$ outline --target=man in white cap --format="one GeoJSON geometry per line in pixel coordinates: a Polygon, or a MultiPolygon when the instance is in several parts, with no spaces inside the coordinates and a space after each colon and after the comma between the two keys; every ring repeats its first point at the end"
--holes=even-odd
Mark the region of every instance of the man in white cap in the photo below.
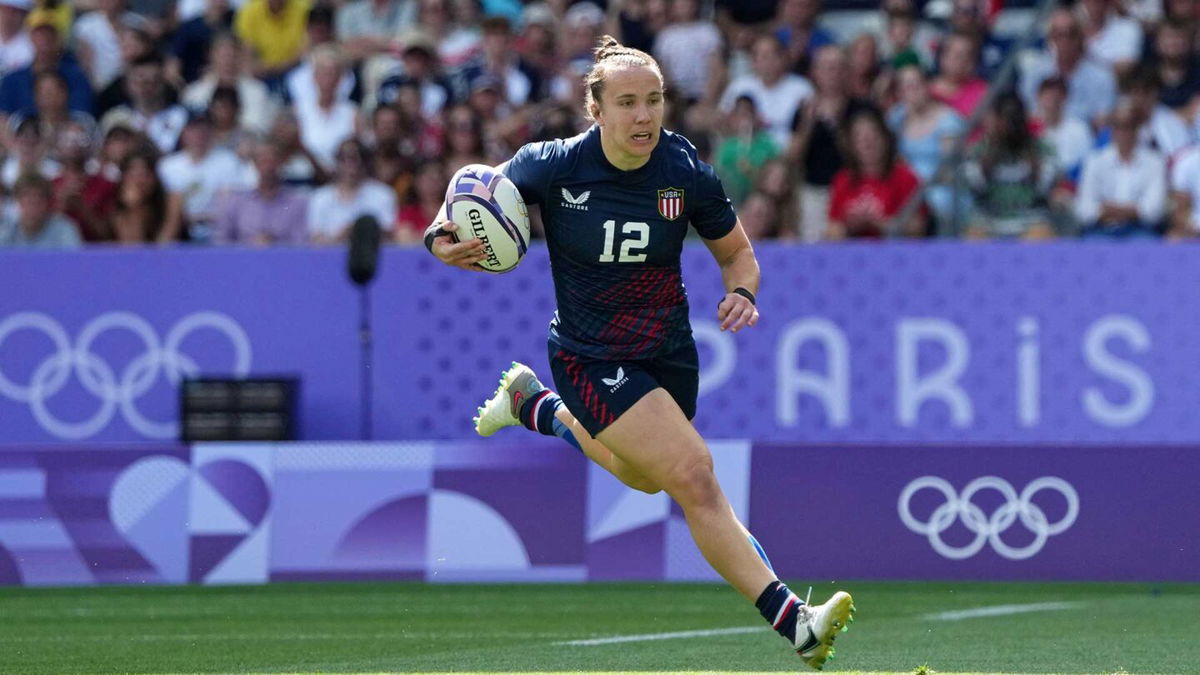
{"type": "Polygon", "coordinates": [[[31,64],[33,57],[33,50],[29,35],[24,26],[25,19],[32,6],[32,0],[0,0],[0,77],[31,64]]]}

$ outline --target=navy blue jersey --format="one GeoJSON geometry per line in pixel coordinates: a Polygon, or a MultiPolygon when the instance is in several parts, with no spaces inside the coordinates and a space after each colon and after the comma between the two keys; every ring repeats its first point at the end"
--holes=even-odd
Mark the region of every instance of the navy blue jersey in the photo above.
{"type": "Polygon", "coordinates": [[[678,347],[692,340],[686,295],[680,272],[680,255],[689,224],[708,240],[723,237],[734,228],[737,218],[712,168],[698,159],[695,148],[682,136],[664,130],[648,162],[637,170],[623,171],[613,166],[602,153],[599,128],[595,127],[571,139],[526,144],[500,169],[515,183],[527,204],[540,204],[549,249],[558,310],[550,326],[551,340],[567,350],[586,356],[605,359],[640,359],[678,347]]]}

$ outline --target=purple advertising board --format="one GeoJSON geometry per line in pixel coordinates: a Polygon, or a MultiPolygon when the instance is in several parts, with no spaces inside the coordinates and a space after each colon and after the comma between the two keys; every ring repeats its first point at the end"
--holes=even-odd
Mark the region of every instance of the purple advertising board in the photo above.
{"type": "MultiPolygon", "coordinates": [[[[247,583],[304,580],[390,580],[459,581],[718,580],[693,543],[682,515],[666,495],[631,491],[561,442],[510,429],[492,440],[415,442],[13,447],[0,450],[0,585],[247,583]]],[[[874,579],[970,579],[1200,581],[1200,514],[1193,492],[1200,475],[1200,454],[1195,447],[1093,448],[1073,447],[1003,448],[791,445],[732,440],[711,442],[716,472],[735,511],[765,546],[780,577],[816,582],[874,579]]]]}
{"type": "MultiPolygon", "coordinates": [[[[702,245],[685,249],[684,270],[703,365],[698,425],[705,435],[782,442],[858,444],[1200,444],[1199,342],[1192,339],[1200,305],[1200,269],[1192,246],[1057,244],[1034,246],[937,243],[800,247],[760,244],[757,252],[763,269],[759,326],[733,336],[716,330],[715,307],[722,293],[717,267],[702,245]]],[[[359,415],[359,298],[346,277],[343,250],[112,249],[72,253],[0,252],[0,443],[153,443],[176,438],[177,381],[184,375],[299,375],[302,379],[300,434],[304,440],[357,439],[359,415]]],[[[545,248],[535,248],[519,269],[507,275],[471,274],[440,265],[420,249],[387,249],[371,293],[370,316],[375,327],[373,433],[376,439],[467,439],[473,434],[468,419],[509,360],[524,360],[546,374],[545,330],[555,304],[545,248]]]]}

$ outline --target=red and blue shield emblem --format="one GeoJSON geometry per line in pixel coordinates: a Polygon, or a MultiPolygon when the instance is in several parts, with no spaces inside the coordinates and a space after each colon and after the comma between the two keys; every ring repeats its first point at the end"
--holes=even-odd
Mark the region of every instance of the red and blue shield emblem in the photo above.
{"type": "Polygon", "coordinates": [[[679,188],[665,188],[657,191],[658,197],[658,210],[661,216],[668,220],[674,220],[683,214],[684,198],[684,190],[679,188]]]}

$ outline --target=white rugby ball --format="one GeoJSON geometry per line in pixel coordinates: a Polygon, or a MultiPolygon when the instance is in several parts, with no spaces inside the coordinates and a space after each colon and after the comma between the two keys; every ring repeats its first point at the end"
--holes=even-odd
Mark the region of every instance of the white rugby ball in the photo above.
{"type": "Polygon", "coordinates": [[[486,258],[476,264],[483,269],[495,273],[508,272],[516,267],[527,252],[530,238],[530,228],[527,208],[515,184],[492,167],[481,164],[470,164],[458,170],[450,181],[445,198],[447,217],[457,225],[458,229],[453,235],[455,242],[478,238],[484,243],[486,258]]]}

